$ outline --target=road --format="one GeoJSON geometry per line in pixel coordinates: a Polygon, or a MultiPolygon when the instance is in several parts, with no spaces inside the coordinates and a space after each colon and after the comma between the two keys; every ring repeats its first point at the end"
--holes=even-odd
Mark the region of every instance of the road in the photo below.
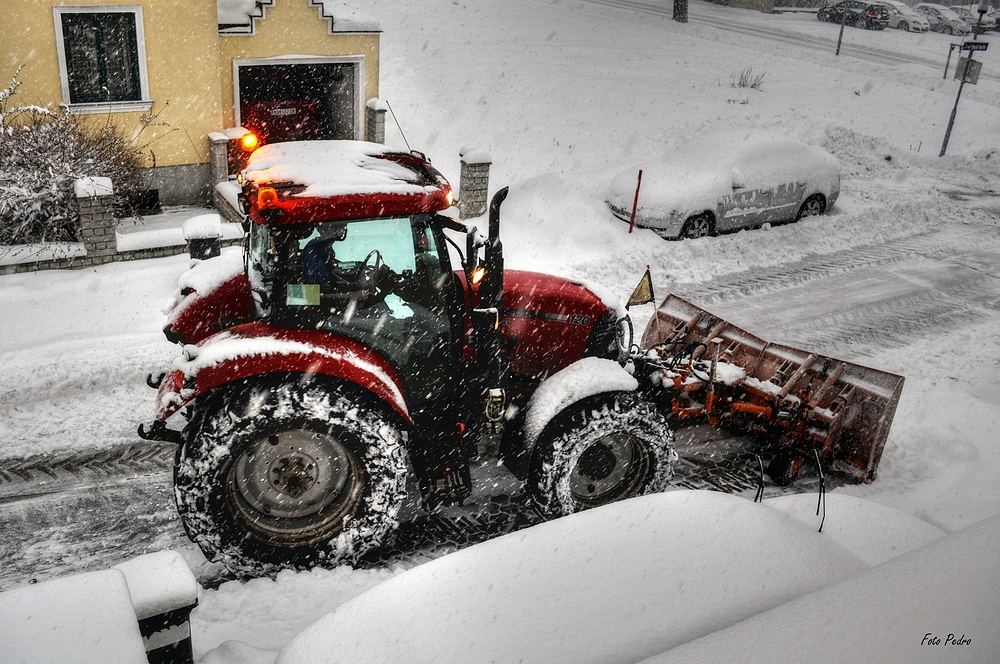
{"type": "MultiPolygon", "coordinates": [[[[822,24],[814,20],[809,25],[809,30],[801,30],[798,23],[790,23],[783,27],[766,24],[756,20],[746,21],[744,16],[732,12],[724,13],[718,7],[706,2],[689,3],[688,23],[695,25],[701,25],[766,40],[832,54],[836,52],[839,30],[838,25],[822,24]],[[817,28],[823,32],[817,35],[817,28]]],[[[874,46],[864,42],[878,41],[882,32],[845,28],[846,32],[840,48],[840,55],[885,65],[920,64],[936,69],[942,68],[947,51],[945,45],[941,59],[915,53],[908,48],[906,52],[893,50],[890,46],[874,46]]],[[[660,3],[642,2],[638,0],[584,0],[588,3],[618,9],[624,9],[658,17],[672,18],[672,2],[664,0],[660,3]]],[[[985,68],[979,78],[1000,81],[1000,74],[985,68]]],[[[957,54],[950,63],[953,69],[957,60],[957,54]]],[[[959,42],[961,37],[950,37],[950,41],[959,42]]],[[[984,54],[975,56],[980,60],[984,59],[984,54]]],[[[890,29],[889,34],[896,32],[890,29]]]]}
{"type": "MultiPolygon", "coordinates": [[[[108,449],[75,449],[70,453],[0,461],[0,590],[70,572],[104,567],[145,552],[171,548],[184,552],[206,586],[226,578],[218,567],[202,563],[176,517],[169,480],[174,448],[127,438],[133,429],[110,422],[110,414],[139,421],[152,395],[130,393],[127,384],[155,352],[136,347],[135,337],[116,337],[116,320],[94,337],[71,340],[88,348],[69,374],[51,367],[71,363],[77,347],[52,355],[60,360],[46,363],[35,347],[18,351],[26,366],[9,368],[43,375],[36,388],[9,390],[25,402],[9,426],[24,440],[43,435],[75,436],[74,441],[99,435],[116,443],[108,449]],[[37,423],[33,403],[42,403],[73,419],[37,423]],[[134,405],[135,412],[120,413],[123,403],[134,405]]],[[[932,176],[893,194],[900,202],[936,190],[946,194],[959,210],[946,220],[936,219],[918,234],[678,287],[675,292],[763,338],[862,363],[880,352],[981,322],[1000,320],[1000,235],[995,227],[963,222],[960,207],[972,207],[998,217],[1000,199],[987,182],[980,191],[957,183],[980,182],[971,174],[950,175],[934,170],[932,176]]],[[[537,521],[510,476],[486,461],[474,469],[485,489],[466,507],[428,516],[408,503],[399,544],[370,563],[434,556],[537,521]]],[[[711,429],[696,428],[680,431],[677,486],[752,493],[756,480],[755,458],[743,441],[711,429]]],[[[697,5],[690,22],[809,48],[832,50],[833,42],[777,27],[737,24],[719,18],[718,7],[697,5]]],[[[889,200],[883,190],[890,177],[856,177],[850,182],[857,208],[865,200],[889,200]]],[[[902,56],[877,47],[850,45],[844,55],[891,65],[902,56]]],[[[665,7],[623,0],[587,0],[595,4],[670,17],[665,7]]],[[[81,274],[79,300],[93,296],[86,274],[81,274]]],[[[938,67],[940,63],[907,54],[903,60],[938,67]]],[[[814,483],[800,483],[792,490],[813,490],[814,483]]],[[[135,323],[141,330],[159,325],[155,323],[135,323]]],[[[39,310],[50,298],[37,298],[39,310]]]]}
{"type": "MultiPolygon", "coordinates": [[[[1000,319],[1000,236],[994,228],[952,223],[901,240],[741,274],[677,290],[678,294],[766,339],[858,361],[881,350],[980,321],[1000,319]]],[[[68,572],[85,570],[152,550],[175,548],[199,557],[185,537],[174,510],[170,481],[173,446],[138,442],[114,448],[0,462],[0,556],[6,563],[0,571],[0,589],[68,572]]],[[[394,549],[373,558],[371,564],[430,557],[538,522],[510,474],[485,460],[475,468],[482,490],[469,505],[427,516],[412,500],[406,507],[400,541],[394,549]]],[[[755,456],[743,439],[706,427],[680,430],[677,486],[752,493],[758,474],[755,456]]],[[[218,566],[205,565],[198,571],[203,584],[211,585],[227,578],[218,566]]],[[[793,486],[794,491],[815,490],[814,481],[793,486]]]]}

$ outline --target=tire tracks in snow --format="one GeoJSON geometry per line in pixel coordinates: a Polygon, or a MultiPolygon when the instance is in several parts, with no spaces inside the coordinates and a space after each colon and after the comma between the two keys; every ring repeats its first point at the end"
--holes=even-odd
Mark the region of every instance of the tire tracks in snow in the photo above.
{"type": "Polygon", "coordinates": [[[958,225],[950,225],[882,245],[844,251],[836,254],[799,261],[763,271],[735,274],[707,283],[673,289],[676,294],[768,340],[820,350],[829,354],[871,355],[887,347],[900,347],[919,337],[996,318],[1000,309],[1000,277],[992,267],[1000,263],[1000,238],[995,228],[958,225]]]}
{"type": "Polygon", "coordinates": [[[89,448],[36,456],[0,460],[0,503],[15,501],[37,496],[67,491],[74,488],[104,484],[118,478],[127,478],[164,473],[172,469],[176,445],[143,441],[101,449],[89,448]]]}

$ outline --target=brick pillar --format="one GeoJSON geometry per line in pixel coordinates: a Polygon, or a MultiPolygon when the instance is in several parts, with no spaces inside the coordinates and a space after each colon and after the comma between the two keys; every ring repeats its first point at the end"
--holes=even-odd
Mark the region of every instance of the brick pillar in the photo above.
{"type": "Polygon", "coordinates": [[[229,173],[229,143],[230,139],[225,133],[219,132],[211,132],[208,135],[212,184],[227,180],[229,173]]]}
{"type": "Polygon", "coordinates": [[[385,118],[388,107],[386,103],[382,100],[377,98],[372,98],[367,101],[366,106],[366,141],[383,144],[385,143],[385,118]]]}
{"type": "Polygon", "coordinates": [[[81,221],[81,233],[86,251],[86,257],[82,262],[87,265],[94,265],[112,262],[117,252],[115,231],[113,186],[110,178],[100,177],[90,177],[77,180],[75,184],[75,192],[78,202],[81,221]]]}
{"type": "Polygon", "coordinates": [[[458,203],[460,218],[465,219],[479,216],[485,213],[487,208],[489,177],[491,158],[488,152],[479,149],[463,148],[460,152],[461,165],[459,199],[458,203]]]}

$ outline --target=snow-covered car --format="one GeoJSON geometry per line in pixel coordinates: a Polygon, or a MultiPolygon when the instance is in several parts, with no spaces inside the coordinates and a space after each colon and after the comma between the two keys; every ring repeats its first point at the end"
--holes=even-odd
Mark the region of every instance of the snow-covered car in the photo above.
{"type": "Polygon", "coordinates": [[[861,28],[879,30],[885,29],[889,22],[889,17],[887,8],[884,4],[867,2],[860,0],[842,0],[833,4],[820,8],[817,13],[817,19],[821,21],[836,23],[844,22],[845,25],[861,28]]]}
{"type": "Polygon", "coordinates": [[[970,28],[970,30],[977,30],[981,33],[997,29],[997,23],[996,19],[988,14],[983,14],[981,24],[978,11],[974,11],[967,7],[959,6],[950,6],[949,8],[965,22],[970,28]]]}
{"type": "Polygon", "coordinates": [[[793,221],[830,210],[839,196],[841,167],[836,157],[821,149],[792,139],[746,132],[721,132],[692,139],[659,159],[622,171],[612,180],[607,202],[615,216],[631,224],[635,203],[634,224],[641,228],[648,228],[667,239],[694,238],[742,229],[793,221]],[[639,185],[639,170],[643,174],[639,185]]]}
{"type": "Polygon", "coordinates": [[[967,35],[971,30],[967,24],[953,11],[945,6],[932,3],[920,3],[913,7],[914,11],[926,17],[930,24],[930,30],[950,35],[967,35]]]}
{"type": "Polygon", "coordinates": [[[884,5],[888,12],[889,19],[888,26],[897,29],[904,31],[917,32],[927,32],[930,28],[930,23],[926,18],[918,14],[909,6],[896,0],[881,0],[880,4],[884,5]]]}

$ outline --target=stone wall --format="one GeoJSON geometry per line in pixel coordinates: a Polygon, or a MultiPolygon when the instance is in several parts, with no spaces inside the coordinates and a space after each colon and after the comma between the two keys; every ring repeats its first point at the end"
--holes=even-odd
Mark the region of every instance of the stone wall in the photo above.
{"type": "MultiPolygon", "coordinates": [[[[81,221],[81,234],[86,255],[0,266],[0,275],[4,275],[55,269],[78,269],[115,262],[164,257],[189,252],[188,245],[175,245],[122,252],[118,252],[115,231],[116,222],[113,216],[114,196],[110,189],[77,186],[77,197],[81,221]]],[[[222,247],[242,244],[241,238],[222,241],[222,247]]],[[[94,180],[107,180],[104,178],[94,178],[94,180]]]]}

